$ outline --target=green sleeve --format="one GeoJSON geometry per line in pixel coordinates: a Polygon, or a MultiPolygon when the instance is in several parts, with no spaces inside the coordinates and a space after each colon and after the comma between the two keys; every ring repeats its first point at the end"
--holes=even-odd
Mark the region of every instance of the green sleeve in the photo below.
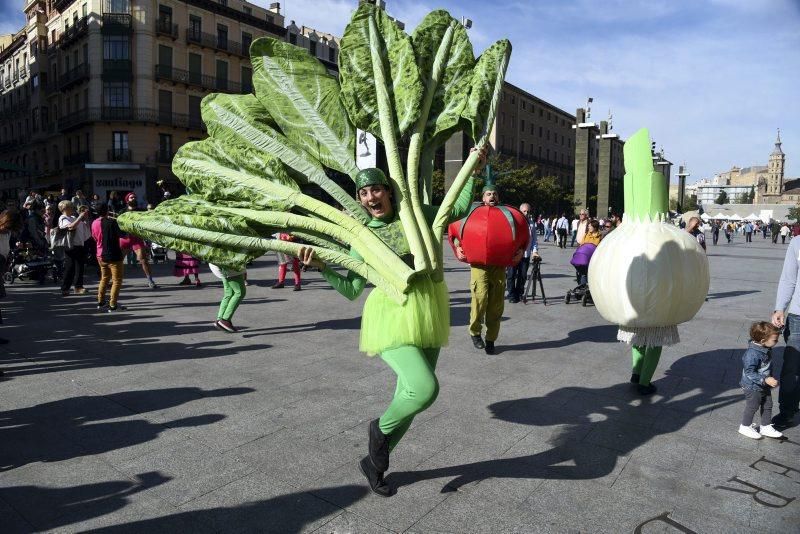
{"type": "MultiPolygon", "coordinates": [[[[360,296],[364,289],[366,284],[366,279],[355,273],[348,270],[347,277],[333,270],[327,265],[322,271],[323,277],[330,283],[332,287],[349,300],[354,300],[360,296]]],[[[351,257],[361,260],[363,259],[355,250],[351,249],[350,254],[351,257]]]]}
{"type": "MultiPolygon", "coordinates": [[[[468,214],[473,201],[474,193],[474,177],[470,177],[466,183],[455,203],[447,224],[460,219],[468,214]]],[[[436,206],[423,205],[422,207],[428,224],[432,225],[438,210],[436,206]]]]}

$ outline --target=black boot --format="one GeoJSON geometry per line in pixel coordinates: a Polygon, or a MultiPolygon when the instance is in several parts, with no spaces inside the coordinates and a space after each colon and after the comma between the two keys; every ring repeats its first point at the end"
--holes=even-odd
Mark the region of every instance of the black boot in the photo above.
{"type": "Polygon", "coordinates": [[[640,375],[636,373],[632,373],[630,380],[631,383],[638,384],[640,379],[640,375]]]}
{"type": "Polygon", "coordinates": [[[367,479],[371,489],[375,493],[383,497],[389,497],[392,495],[391,488],[386,483],[383,478],[383,473],[376,470],[368,456],[362,459],[359,464],[360,469],[362,473],[367,479]]]}
{"type": "Polygon", "coordinates": [[[369,441],[369,458],[376,470],[381,473],[386,472],[389,466],[389,435],[383,434],[379,426],[379,418],[371,422],[368,429],[369,441]]]}
{"type": "Polygon", "coordinates": [[[480,335],[472,335],[471,337],[473,344],[476,349],[484,349],[485,345],[483,340],[480,335]]]}
{"type": "Polygon", "coordinates": [[[495,346],[493,341],[488,341],[488,339],[485,343],[485,353],[488,355],[494,355],[495,353],[495,346]]]}

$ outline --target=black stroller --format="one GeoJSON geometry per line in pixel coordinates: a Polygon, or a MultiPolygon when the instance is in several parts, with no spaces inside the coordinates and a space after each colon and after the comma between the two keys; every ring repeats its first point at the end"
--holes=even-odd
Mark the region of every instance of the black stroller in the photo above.
{"type": "Polygon", "coordinates": [[[13,284],[17,279],[22,280],[35,280],[42,284],[46,282],[48,276],[52,278],[53,282],[58,282],[59,273],[56,263],[49,255],[38,252],[29,245],[24,248],[12,250],[9,255],[9,260],[8,269],[3,275],[3,279],[6,284],[13,284]]]}
{"type": "Polygon", "coordinates": [[[569,304],[572,301],[580,301],[583,306],[587,306],[589,304],[593,304],[588,284],[588,270],[591,257],[596,249],[596,245],[592,243],[586,243],[577,248],[570,262],[576,269],[576,281],[578,285],[571,290],[567,291],[565,298],[565,304],[569,304]]]}

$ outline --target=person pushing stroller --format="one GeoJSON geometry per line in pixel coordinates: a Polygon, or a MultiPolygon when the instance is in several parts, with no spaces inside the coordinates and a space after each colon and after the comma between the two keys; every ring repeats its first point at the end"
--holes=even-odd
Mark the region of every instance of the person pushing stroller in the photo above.
{"type": "Polygon", "coordinates": [[[599,222],[596,220],[591,220],[588,226],[589,228],[579,246],[575,251],[570,261],[576,270],[576,280],[578,284],[575,288],[567,292],[565,299],[565,303],[569,304],[571,300],[580,300],[585,305],[592,302],[588,286],[588,270],[590,260],[602,238],[599,222]]]}

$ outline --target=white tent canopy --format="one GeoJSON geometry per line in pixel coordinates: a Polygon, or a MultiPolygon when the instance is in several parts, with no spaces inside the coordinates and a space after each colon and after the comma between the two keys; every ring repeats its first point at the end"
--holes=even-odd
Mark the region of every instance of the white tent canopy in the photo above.
{"type": "Polygon", "coordinates": [[[753,213],[752,213],[746,217],[745,216],[745,220],[752,221],[760,220],[761,218],[757,215],[753,213]]]}
{"type": "Polygon", "coordinates": [[[742,221],[743,219],[743,218],[736,214],[735,214],[731,216],[730,215],[729,220],[736,221],[742,221]]]}
{"type": "Polygon", "coordinates": [[[722,213],[723,212],[719,212],[714,216],[711,218],[716,219],[728,219],[728,216],[722,213]]]}
{"type": "Polygon", "coordinates": [[[705,213],[704,213],[700,216],[702,220],[706,221],[710,219],[710,217],[705,213]]]}

